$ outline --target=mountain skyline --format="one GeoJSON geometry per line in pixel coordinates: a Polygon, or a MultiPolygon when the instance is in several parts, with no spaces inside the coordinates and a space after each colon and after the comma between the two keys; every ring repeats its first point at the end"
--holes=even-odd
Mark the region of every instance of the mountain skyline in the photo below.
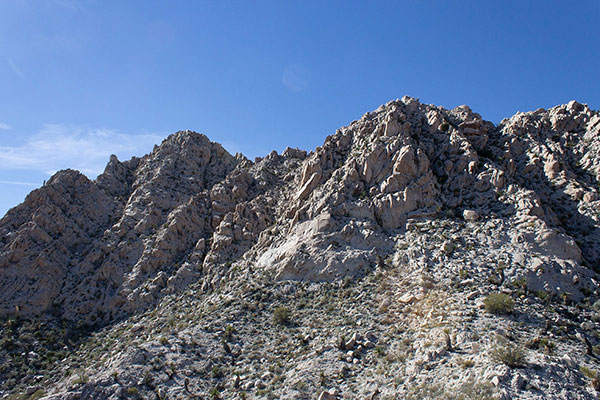
{"type": "Polygon", "coordinates": [[[405,96],[367,112],[333,134],[311,152],[291,148],[251,161],[194,131],[172,133],[148,154],[122,161],[113,156],[95,181],[72,169],[60,171],[0,220],[0,387],[0,395],[58,400],[132,397],[153,398],[306,398],[333,399],[365,397],[450,398],[596,399],[600,388],[598,377],[600,281],[600,112],[575,101],[551,108],[516,114],[495,126],[466,105],[448,109],[405,96]]]}
{"type": "Polygon", "coordinates": [[[172,132],[189,129],[203,133],[233,153],[240,152],[252,159],[289,146],[311,150],[322,144],[324,138],[349,123],[348,116],[360,115],[402,95],[417,96],[422,102],[454,107],[465,103],[495,124],[519,111],[530,111],[537,107],[548,108],[575,100],[600,109],[599,57],[600,35],[597,22],[600,17],[600,3],[591,0],[568,4],[559,1],[509,2],[504,1],[447,3],[443,2],[319,2],[285,3],[273,1],[247,2],[108,2],[89,0],[28,0],[0,3],[0,122],[0,215],[23,200],[26,193],[46,181],[54,171],[75,167],[94,179],[113,153],[124,159],[145,154],[172,132]]]}

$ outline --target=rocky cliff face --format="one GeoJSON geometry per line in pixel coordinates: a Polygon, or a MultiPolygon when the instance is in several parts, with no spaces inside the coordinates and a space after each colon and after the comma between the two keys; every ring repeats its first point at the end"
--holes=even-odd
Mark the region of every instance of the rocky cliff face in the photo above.
{"type": "MultiPolygon", "coordinates": [[[[0,220],[0,315],[9,321],[15,317],[31,321],[59,321],[114,329],[124,317],[147,325],[143,360],[156,353],[150,338],[162,329],[147,315],[173,313],[198,301],[197,308],[224,305],[226,314],[239,305],[238,316],[271,310],[248,310],[235,300],[272,286],[262,303],[285,299],[296,306],[304,298],[333,295],[323,288],[344,293],[348,284],[357,292],[355,301],[336,300],[371,325],[372,340],[367,340],[348,362],[372,373],[377,364],[355,362],[377,337],[391,350],[405,341],[394,332],[383,341],[387,321],[408,331],[431,334],[434,320],[455,331],[449,341],[460,341],[466,348],[483,336],[481,323],[465,328],[485,296],[497,291],[509,295],[527,307],[557,298],[566,308],[578,304],[579,312],[566,309],[572,315],[565,334],[583,337],[591,347],[598,339],[589,333],[596,325],[579,325],[599,294],[597,272],[600,268],[600,114],[577,102],[544,110],[518,114],[495,126],[465,106],[449,110],[406,97],[380,107],[328,137],[322,146],[309,153],[292,148],[251,162],[241,155],[233,156],[204,136],[187,130],[170,136],[149,155],[123,162],[112,156],[104,173],[93,182],[74,170],[61,171],[0,220]],[[453,322],[446,324],[436,300],[442,298],[453,322]],[[407,314],[430,310],[416,319],[407,314]]],[[[224,385],[201,374],[189,375],[183,388],[175,381],[147,388],[127,375],[134,365],[146,365],[145,361],[132,361],[126,347],[98,367],[95,380],[77,392],[71,382],[49,379],[56,387],[57,397],[109,398],[124,393],[124,383],[113,383],[108,374],[117,371],[134,389],[172,397],[190,395],[190,380],[200,392],[216,385],[231,396],[243,386],[238,373],[235,384],[224,385]]],[[[426,352],[423,336],[413,336],[413,360],[396,372],[411,379],[384,387],[384,377],[323,385],[339,387],[339,393],[323,392],[322,397],[351,396],[376,386],[387,396],[412,394],[409,381],[427,382],[429,376],[448,377],[456,373],[451,364],[459,361],[447,346],[433,357],[452,360],[435,376],[415,354],[426,352]]],[[[488,390],[498,396],[545,396],[555,390],[575,390],[579,399],[594,396],[593,390],[572,380],[561,386],[547,385],[548,376],[519,376],[506,372],[494,374],[497,380],[488,390]],[[499,380],[518,379],[503,389],[499,380]]],[[[327,338],[312,330],[303,334],[325,346],[318,353],[287,371],[291,383],[270,389],[279,398],[304,398],[294,378],[331,364],[327,338]]],[[[211,360],[206,369],[216,366],[212,354],[191,359],[169,353],[179,363],[211,360]]],[[[487,381],[491,380],[488,357],[472,375],[487,381]]],[[[333,326],[327,335],[340,334],[346,324],[328,316],[333,326]]],[[[235,329],[253,337],[251,326],[256,322],[246,321],[235,329]]],[[[266,390],[267,385],[252,381],[244,391],[266,390]]],[[[211,325],[221,317],[203,315],[195,319],[211,325]]],[[[561,348],[567,353],[582,344],[576,341],[561,348]]],[[[523,328],[523,336],[532,336],[537,326],[523,328]]],[[[250,360],[239,369],[261,369],[250,360]]],[[[202,345],[220,347],[207,336],[202,345]]],[[[180,329],[192,335],[206,335],[190,328],[180,329]]],[[[465,378],[452,387],[465,391],[465,378]]],[[[504,321],[501,329],[518,329],[504,321]]],[[[352,353],[356,345],[341,346],[352,353]]],[[[312,310],[323,313],[324,304],[312,310]]],[[[549,373],[561,374],[558,366],[549,373]]]]}

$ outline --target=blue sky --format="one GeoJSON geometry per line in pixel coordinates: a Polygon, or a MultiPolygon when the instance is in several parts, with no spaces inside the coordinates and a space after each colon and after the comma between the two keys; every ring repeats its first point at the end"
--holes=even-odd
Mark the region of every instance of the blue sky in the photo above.
{"type": "Polygon", "coordinates": [[[145,154],[170,133],[186,129],[200,131],[232,152],[241,152],[251,158],[288,146],[313,149],[335,130],[388,101],[406,95],[449,108],[465,103],[494,123],[515,113],[565,103],[573,98],[600,109],[600,0],[560,1],[424,1],[230,1],[0,0],[0,215],[23,200],[26,194],[59,169],[75,167],[94,179],[114,152],[121,160],[145,154]]]}

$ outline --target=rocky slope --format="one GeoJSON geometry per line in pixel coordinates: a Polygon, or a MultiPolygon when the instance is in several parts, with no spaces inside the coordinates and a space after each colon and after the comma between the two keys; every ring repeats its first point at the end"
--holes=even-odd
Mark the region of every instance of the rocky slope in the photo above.
{"type": "Polygon", "coordinates": [[[600,114],[577,102],[544,110],[518,114],[496,126],[464,106],[449,110],[406,97],[380,107],[328,137],[322,146],[309,153],[292,148],[251,162],[241,155],[232,156],[202,135],[187,131],[171,135],[149,155],[121,163],[113,155],[104,172],[93,182],[74,170],[61,171],[0,220],[0,314],[3,318],[0,381],[6,398],[249,398],[596,398],[600,310],[597,273],[600,269],[600,114]]]}

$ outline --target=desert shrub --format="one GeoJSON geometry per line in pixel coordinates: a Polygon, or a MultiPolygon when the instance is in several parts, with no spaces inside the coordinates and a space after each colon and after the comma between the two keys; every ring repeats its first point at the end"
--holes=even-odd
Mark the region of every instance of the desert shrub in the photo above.
{"type": "Polygon", "coordinates": [[[126,391],[128,395],[133,396],[139,395],[138,394],[139,392],[137,388],[135,387],[129,387],[126,391]]]}
{"type": "Polygon", "coordinates": [[[493,386],[487,382],[478,382],[472,379],[455,388],[449,388],[441,384],[431,383],[423,383],[419,385],[411,387],[403,398],[407,400],[436,399],[449,400],[490,400],[494,398],[495,390],[493,386]]]}
{"type": "Polygon", "coordinates": [[[87,383],[89,379],[87,376],[88,375],[81,374],[83,375],[78,376],[73,382],[74,385],[86,384],[87,383]]]}
{"type": "Polygon", "coordinates": [[[44,390],[40,389],[38,389],[28,398],[31,400],[36,400],[41,398],[45,396],[45,394],[44,390]]]}
{"type": "Polygon", "coordinates": [[[276,307],[273,313],[273,322],[276,324],[284,325],[289,323],[290,321],[290,309],[284,306],[278,306],[280,307],[276,307]]]}
{"type": "Polygon", "coordinates": [[[227,341],[231,341],[234,331],[234,329],[232,325],[227,325],[225,328],[223,335],[223,340],[229,342],[227,341]]]}
{"type": "Polygon", "coordinates": [[[551,341],[548,337],[536,337],[528,343],[527,347],[534,349],[539,349],[543,350],[546,354],[551,355],[553,354],[556,347],[555,343],[551,341]]]}
{"type": "Polygon", "coordinates": [[[223,370],[220,366],[214,366],[212,369],[212,375],[213,377],[218,379],[223,377],[225,374],[223,370]]]}
{"type": "Polygon", "coordinates": [[[540,348],[541,348],[549,355],[550,355],[554,354],[554,351],[556,347],[556,344],[548,339],[549,338],[543,338],[540,342],[540,348]]]}
{"type": "Polygon", "coordinates": [[[541,300],[545,301],[549,301],[551,297],[551,295],[550,293],[543,290],[538,290],[534,292],[534,295],[540,299],[541,300]]]}
{"type": "Polygon", "coordinates": [[[510,296],[503,293],[492,293],[484,299],[484,305],[486,310],[491,313],[499,315],[512,313],[514,309],[514,302],[510,296]]]}
{"type": "Polygon", "coordinates": [[[526,363],[526,357],[525,350],[521,346],[511,343],[507,343],[503,345],[498,345],[493,349],[491,353],[491,357],[494,361],[503,363],[504,364],[511,368],[516,368],[524,366],[526,363]]]}
{"type": "Polygon", "coordinates": [[[220,395],[220,391],[218,387],[213,387],[209,392],[209,394],[210,398],[214,400],[221,399],[220,395]]]}
{"type": "Polygon", "coordinates": [[[526,277],[522,277],[518,279],[517,279],[512,282],[513,286],[518,289],[518,293],[527,295],[528,291],[528,282],[526,277]]]}
{"type": "Polygon", "coordinates": [[[593,370],[583,365],[579,367],[581,373],[588,378],[593,379],[597,377],[598,373],[594,370],[593,370]]]}
{"type": "Polygon", "coordinates": [[[164,336],[160,338],[159,341],[161,345],[165,345],[169,344],[169,340],[165,337],[164,336]]]}

